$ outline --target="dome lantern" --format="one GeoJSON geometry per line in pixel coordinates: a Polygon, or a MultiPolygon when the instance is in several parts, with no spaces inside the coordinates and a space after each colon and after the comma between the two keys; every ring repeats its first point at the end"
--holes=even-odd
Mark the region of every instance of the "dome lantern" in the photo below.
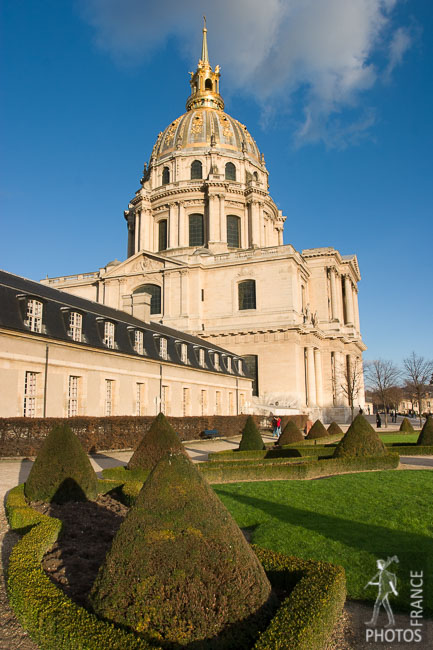
{"type": "Polygon", "coordinates": [[[187,111],[198,108],[207,107],[224,110],[224,102],[219,93],[219,89],[220,69],[219,65],[215,66],[215,70],[213,70],[209,62],[208,54],[207,37],[206,18],[204,17],[203,37],[201,58],[199,60],[196,72],[190,73],[191,77],[190,81],[191,89],[191,94],[187,101],[186,106],[187,111]]]}

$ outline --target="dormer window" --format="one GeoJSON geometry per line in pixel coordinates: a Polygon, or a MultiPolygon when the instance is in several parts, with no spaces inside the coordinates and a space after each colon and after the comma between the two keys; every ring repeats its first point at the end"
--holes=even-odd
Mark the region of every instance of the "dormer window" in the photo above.
{"type": "Polygon", "coordinates": [[[199,351],[199,363],[200,367],[204,367],[205,365],[205,353],[204,349],[200,348],[199,351]]]}
{"type": "Polygon", "coordinates": [[[107,348],[114,349],[115,345],[115,324],[109,321],[104,321],[104,334],[103,343],[107,348]]]}
{"type": "Polygon", "coordinates": [[[161,337],[159,343],[159,354],[162,359],[167,360],[168,356],[167,351],[167,339],[163,337],[161,337]]]}
{"type": "Polygon", "coordinates": [[[214,355],[214,366],[216,370],[220,370],[220,358],[219,354],[215,352],[214,355]]]}
{"type": "Polygon", "coordinates": [[[187,364],[188,358],[188,348],[187,344],[183,343],[182,342],[180,351],[181,353],[181,359],[182,363],[187,364]]]}
{"type": "Polygon", "coordinates": [[[42,316],[43,306],[42,302],[38,301],[34,299],[29,299],[27,302],[26,320],[25,318],[24,324],[33,332],[42,333],[42,316]]]}
{"type": "Polygon", "coordinates": [[[82,340],[82,315],[78,312],[71,311],[69,315],[69,329],[68,334],[74,341],[81,342],[82,340]]]}
{"type": "Polygon", "coordinates": [[[232,359],[231,357],[227,357],[227,368],[228,372],[232,372],[232,359]]]}
{"type": "Polygon", "coordinates": [[[135,330],[134,333],[134,350],[137,354],[142,355],[144,354],[144,341],[143,332],[139,330],[135,330]]]}

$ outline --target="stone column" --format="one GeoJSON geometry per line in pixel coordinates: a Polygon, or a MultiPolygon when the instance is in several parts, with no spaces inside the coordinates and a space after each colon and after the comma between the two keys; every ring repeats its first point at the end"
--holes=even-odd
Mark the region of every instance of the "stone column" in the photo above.
{"type": "Polygon", "coordinates": [[[185,218],[184,201],[177,201],[178,211],[178,244],[181,248],[189,245],[189,242],[187,238],[187,234],[188,230],[185,218]]]}
{"type": "Polygon", "coordinates": [[[139,252],[140,248],[140,241],[141,219],[141,213],[137,210],[135,213],[135,253],[139,252]]]}
{"type": "Polygon", "coordinates": [[[335,386],[336,402],[336,406],[342,406],[343,402],[342,383],[344,379],[343,356],[340,351],[335,351],[335,380],[336,388],[335,386]]]}
{"type": "Polygon", "coordinates": [[[347,320],[347,324],[354,324],[353,315],[353,303],[352,288],[352,284],[349,276],[347,274],[344,279],[345,285],[345,303],[347,320]]]}
{"type": "Polygon", "coordinates": [[[135,246],[134,227],[134,214],[129,212],[128,217],[127,223],[128,231],[128,257],[134,255],[135,251],[134,244],[135,246]]]}
{"type": "Polygon", "coordinates": [[[259,204],[257,200],[250,200],[248,206],[249,204],[250,216],[249,220],[250,226],[250,244],[253,248],[254,246],[259,247],[260,245],[260,240],[259,219],[258,208],[259,204]]]}
{"type": "Polygon", "coordinates": [[[277,228],[278,236],[278,246],[282,246],[283,244],[283,229],[284,228],[281,227],[277,228]]]}
{"type": "Polygon", "coordinates": [[[330,270],[330,277],[331,299],[331,306],[332,320],[337,321],[338,319],[338,307],[337,300],[336,277],[336,273],[335,269],[331,267],[330,270]]]}
{"type": "Polygon", "coordinates": [[[311,407],[316,405],[317,398],[316,395],[316,386],[315,369],[314,350],[311,346],[307,348],[307,374],[308,396],[308,406],[311,407]]]}
{"type": "Polygon", "coordinates": [[[188,314],[188,290],[187,273],[187,269],[182,269],[184,270],[179,271],[180,279],[180,314],[183,316],[188,314]]]}
{"type": "Polygon", "coordinates": [[[220,241],[219,236],[219,218],[218,199],[217,195],[209,195],[208,200],[208,209],[209,231],[209,242],[216,242],[220,241]]]}
{"type": "Polygon", "coordinates": [[[227,227],[226,223],[225,204],[225,194],[221,193],[223,194],[218,194],[219,204],[219,215],[220,231],[220,235],[219,240],[222,242],[227,242],[227,227]]]}
{"type": "Polygon", "coordinates": [[[177,247],[178,232],[177,225],[176,204],[172,203],[169,206],[169,214],[168,231],[169,229],[168,238],[168,248],[172,249],[177,247]]]}
{"type": "Polygon", "coordinates": [[[323,406],[323,382],[322,371],[321,352],[317,347],[314,350],[315,378],[316,386],[316,400],[318,406],[323,406]]]}
{"type": "Polygon", "coordinates": [[[356,287],[353,287],[353,300],[354,320],[355,326],[357,331],[360,332],[359,310],[358,297],[358,291],[356,287]]]}

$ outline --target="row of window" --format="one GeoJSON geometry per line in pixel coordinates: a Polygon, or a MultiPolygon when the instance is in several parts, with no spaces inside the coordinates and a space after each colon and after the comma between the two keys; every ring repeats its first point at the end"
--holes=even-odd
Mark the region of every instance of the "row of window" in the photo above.
{"type": "MultiPolygon", "coordinates": [[[[43,303],[34,299],[28,299],[27,316],[25,323],[31,331],[41,333],[43,321],[43,303]]],[[[73,341],[83,342],[83,324],[82,313],[71,311],[69,315],[69,327],[68,334],[73,341]]],[[[103,326],[103,344],[109,349],[116,349],[116,344],[115,336],[116,326],[114,322],[105,319],[103,326]]],[[[133,329],[132,340],[134,351],[141,356],[145,355],[144,338],[144,332],[139,329],[133,329]]],[[[151,292],[151,313],[155,313],[155,309],[160,306],[161,298],[160,293],[161,289],[156,285],[143,285],[137,292],[148,291],[151,286],[155,291],[151,292]],[[154,295],[155,299],[152,312],[152,302],[154,295]]],[[[154,335],[158,343],[159,355],[162,360],[168,360],[168,341],[164,336],[154,335]]],[[[182,363],[188,364],[188,345],[180,342],[179,355],[182,363]]],[[[209,352],[215,370],[221,370],[220,354],[216,352],[209,352]]],[[[201,368],[206,366],[204,348],[198,348],[198,361],[201,368]]],[[[235,369],[231,357],[226,357],[226,368],[229,373],[235,369]]],[[[237,358],[237,371],[242,374],[242,361],[237,358]]],[[[251,303],[251,297],[243,299],[246,305],[251,303]]],[[[248,282],[255,282],[247,281],[239,284],[244,285],[248,282]]],[[[255,286],[254,288],[254,305],[255,303],[255,286]]],[[[244,295],[249,296],[248,292],[244,295]]]]}
{"type": "MultiPolygon", "coordinates": [[[[204,228],[204,214],[193,213],[189,217],[189,246],[203,246],[205,243],[204,228]]],[[[240,248],[241,244],[241,218],[234,215],[227,215],[226,220],[226,227],[227,243],[229,247],[236,248],[240,248]]],[[[168,223],[167,219],[163,219],[158,222],[158,250],[161,251],[168,249],[168,223]]]]}
{"type": "MultiPolygon", "coordinates": [[[[201,160],[195,160],[191,163],[190,172],[190,177],[192,180],[199,179],[203,179],[203,166],[201,160]]],[[[225,179],[228,180],[236,181],[236,168],[234,164],[228,161],[225,166],[225,179]]],[[[162,184],[165,185],[170,183],[170,170],[168,166],[164,166],[162,174],[162,184]]]]}
{"type": "MultiPolygon", "coordinates": [[[[37,377],[39,373],[27,371],[25,377],[23,412],[24,417],[37,417],[37,377]]],[[[66,413],[67,417],[74,417],[79,415],[82,410],[80,403],[80,387],[81,377],[70,375],[68,379],[67,406],[66,413]]],[[[104,416],[114,415],[115,380],[104,379],[104,416]]],[[[135,388],[135,416],[145,415],[147,404],[145,390],[145,383],[136,381],[135,388]]],[[[185,386],[182,390],[182,416],[191,416],[191,389],[185,386]]],[[[170,386],[162,385],[160,410],[168,416],[170,409],[170,386]]],[[[209,408],[208,389],[200,389],[200,415],[209,415],[209,408]]],[[[214,415],[223,415],[222,394],[221,390],[215,390],[214,415]]],[[[235,395],[234,391],[228,391],[226,409],[228,415],[236,414],[235,401],[235,395]]],[[[239,408],[241,413],[245,403],[245,394],[241,392],[239,396],[239,408]]]]}

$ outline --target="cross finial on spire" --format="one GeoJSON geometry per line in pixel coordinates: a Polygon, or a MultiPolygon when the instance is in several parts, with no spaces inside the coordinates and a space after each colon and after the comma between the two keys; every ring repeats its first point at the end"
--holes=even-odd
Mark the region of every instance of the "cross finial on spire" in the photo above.
{"type": "Polygon", "coordinates": [[[209,63],[208,53],[207,40],[206,16],[203,16],[204,22],[203,31],[203,35],[202,50],[201,59],[203,63],[209,63]]]}

